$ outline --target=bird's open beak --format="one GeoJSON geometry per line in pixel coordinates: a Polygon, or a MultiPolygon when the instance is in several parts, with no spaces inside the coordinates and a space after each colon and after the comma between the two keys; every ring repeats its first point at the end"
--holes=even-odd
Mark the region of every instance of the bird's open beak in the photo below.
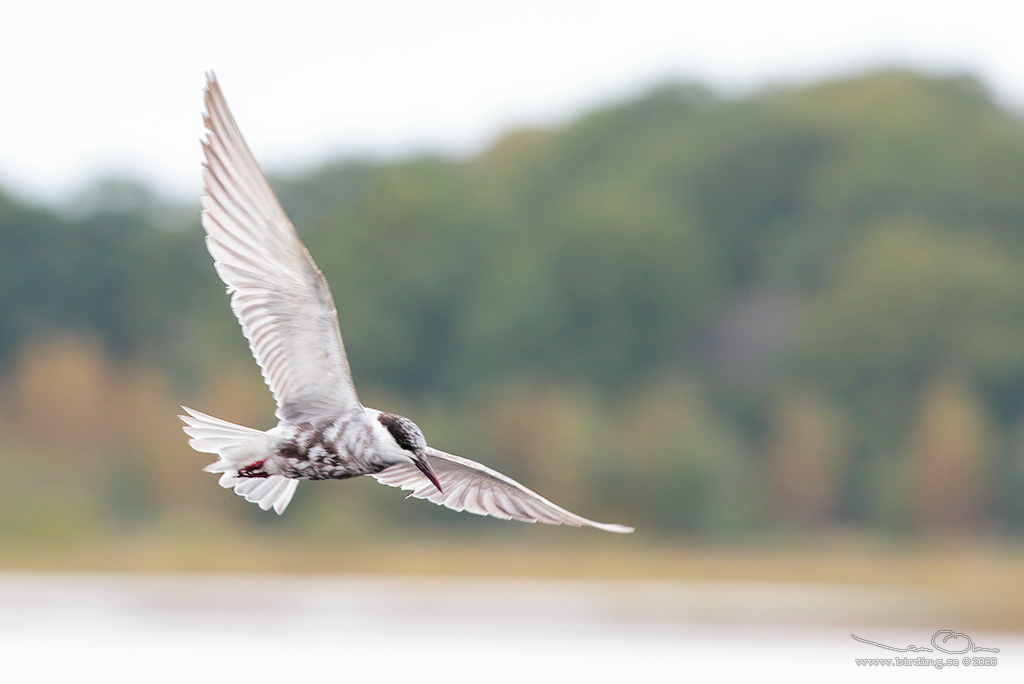
{"type": "Polygon", "coordinates": [[[443,490],[436,476],[431,467],[424,457],[417,455],[413,460],[415,465],[431,482],[438,490],[439,492],[443,493],[443,490]]]}

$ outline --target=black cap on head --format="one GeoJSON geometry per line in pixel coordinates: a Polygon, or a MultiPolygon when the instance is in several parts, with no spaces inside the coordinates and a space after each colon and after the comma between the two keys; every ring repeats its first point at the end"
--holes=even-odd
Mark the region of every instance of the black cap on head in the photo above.
{"type": "Polygon", "coordinates": [[[410,420],[402,416],[381,412],[378,419],[384,426],[402,449],[415,453],[421,451],[426,445],[425,440],[418,426],[410,420]]]}

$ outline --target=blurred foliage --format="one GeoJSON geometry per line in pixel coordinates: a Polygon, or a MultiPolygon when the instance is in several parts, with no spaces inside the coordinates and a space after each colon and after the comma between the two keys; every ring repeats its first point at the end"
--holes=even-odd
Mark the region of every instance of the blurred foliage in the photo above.
{"type": "MultiPolygon", "coordinates": [[[[512,131],[473,160],[422,158],[397,163],[341,162],[273,183],[333,289],[355,378],[364,402],[410,415],[438,447],[487,462],[584,515],[634,524],[643,533],[710,537],[845,528],[899,534],[1023,534],[1024,530],[1024,267],[1024,125],[971,78],[935,78],[902,71],[882,71],[842,80],[729,100],[696,85],[675,84],[591,113],[557,129],[512,131]]],[[[281,521],[219,490],[181,434],[174,417],[179,402],[260,428],[272,425],[272,407],[205,253],[197,218],[187,230],[169,228],[160,217],[180,214],[135,185],[106,183],[83,195],[73,213],[34,207],[0,194],[0,361],[3,371],[0,459],[18,491],[0,501],[0,536],[61,538],[120,528],[251,526],[313,536],[451,527],[511,535],[534,534],[532,528],[483,521],[418,503],[401,504],[396,492],[364,482],[305,484],[281,521]]]]}

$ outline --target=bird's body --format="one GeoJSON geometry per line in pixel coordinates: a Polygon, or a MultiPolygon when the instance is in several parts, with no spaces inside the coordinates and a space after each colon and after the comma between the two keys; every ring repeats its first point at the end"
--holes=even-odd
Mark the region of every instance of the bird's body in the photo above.
{"type": "Polygon", "coordinates": [[[271,433],[274,439],[268,457],[256,467],[245,472],[246,477],[265,477],[278,474],[287,478],[312,480],[345,479],[358,476],[375,474],[396,463],[383,457],[385,446],[375,433],[366,409],[359,407],[346,412],[340,416],[297,424],[282,422],[271,433]]]}
{"type": "Polygon", "coordinates": [[[630,532],[633,528],[595,522],[568,512],[507,477],[476,462],[430,448],[418,427],[408,418],[362,406],[356,395],[339,329],[333,301],[325,279],[304,247],[241,136],[215,78],[210,74],[206,90],[208,138],[203,143],[206,160],[204,167],[203,225],[215,267],[231,295],[231,305],[277,403],[278,425],[265,432],[236,425],[187,408],[183,418],[192,448],[220,457],[205,470],[222,474],[220,483],[265,509],[286,510],[299,480],[343,479],[367,475],[449,508],[507,519],[594,527],[616,532],[630,532]]]}

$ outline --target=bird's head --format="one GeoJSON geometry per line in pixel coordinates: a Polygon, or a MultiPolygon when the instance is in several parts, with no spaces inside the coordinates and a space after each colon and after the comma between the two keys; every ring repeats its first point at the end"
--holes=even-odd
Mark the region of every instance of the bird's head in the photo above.
{"type": "Polygon", "coordinates": [[[402,416],[384,412],[380,412],[377,419],[385,428],[397,446],[401,455],[409,459],[430,481],[439,491],[444,492],[426,457],[426,441],[419,427],[412,421],[402,416]]]}

